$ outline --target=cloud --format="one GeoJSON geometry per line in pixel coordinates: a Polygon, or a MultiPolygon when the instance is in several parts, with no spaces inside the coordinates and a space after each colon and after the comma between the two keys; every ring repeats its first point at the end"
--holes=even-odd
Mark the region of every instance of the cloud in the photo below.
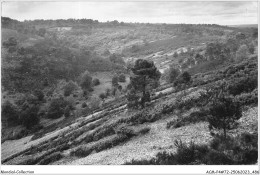
{"type": "Polygon", "coordinates": [[[18,20],[39,19],[57,19],[80,18],[96,19],[100,21],[116,20],[128,22],[139,22],[162,23],[213,23],[227,25],[231,24],[252,23],[257,23],[257,2],[249,1],[233,1],[225,2],[221,1],[215,2],[206,1],[198,2],[200,1],[166,2],[150,2],[145,2],[6,2],[2,3],[2,16],[7,16],[18,20]]]}

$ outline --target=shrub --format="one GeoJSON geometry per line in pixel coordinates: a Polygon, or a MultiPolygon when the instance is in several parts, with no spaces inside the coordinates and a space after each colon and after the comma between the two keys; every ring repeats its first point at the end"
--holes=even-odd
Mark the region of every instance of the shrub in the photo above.
{"type": "Polygon", "coordinates": [[[20,116],[22,125],[24,125],[27,129],[31,129],[31,128],[39,123],[39,119],[37,113],[38,115],[39,107],[37,105],[26,103],[24,103],[21,108],[20,112],[20,116]]]}
{"type": "Polygon", "coordinates": [[[191,78],[190,74],[186,71],[184,72],[178,76],[174,82],[174,86],[177,86],[177,89],[183,89],[186,88],[185,86],[189,83],[191,79],[191,78]],[[180,88],[182,87],[180,86],[184,86],[185,87],[180,88]]]}
{"type": "Polygon", "coordinates": [[[99,98],[103,101],[106,97],[107,96],[103,93],[102,92],[99,96],[99,98]]]}
{"type": "Polygon", "coordinates": [[[118,90],[121,92],[123,88],[122,87],[121,85],[118,85],[118,90]]]}
{"type": "Polygon", "coordinates": [[[241,93],[241,94],[236,96],[235,99],[236,103],[237,101],[241,106],[245,105],[258,104],[258,90],[256,89],[250,93],[241,93]]]}
{"type": "Polygon", "coordinates": [[[111,89],[107,88],[105,93],[106,97],[110,96],[111,94],[111,89]]]}
{"type": "Polygon", "coordinates": [[[237,51],[236,54],[236,61],[238,62],[243,60],[247,58],[249,53],[248,48],[246,45],[241,45],[237,51]]]}
{"type": "Polygon", "coordinates": [[[90,100],[90,101],[89,105],[91,109],[95,109],[99,107],[100,103],[101,103],[100,98],[95,95],[93,95],[90,100]]]}
{"type": "Polygon", "coordinates": [[[68,106],[70,110],[74,110],[75,108],[76,102],[74,97],[70,96],[68,98],[67,96],[64,100],[64,104],[63,105],[64,107],[68,106]]]}
{"type": "Polygon", "coordinates": [[[123,126],[124,127],[121,127],[116,130],[116,134],[119,135],[124,135],[128,137],[131,137],[136,135],[136,134],[133,130],[123,126]]]}
{"type": "Polygon", "coordinates": [[[34,94],[38,99],[39,101],[43,101],[44,99],[44,93],[40,90],[36,90],[35,89],[34,94]]]}
{"type": "Polygon", "coordinates": [[[124,74],[120,74],[118,78],[118,81],[121,82],[126,82],[126,78],[124,74]]]}
{"type": "Polygon", "coordinates": [[[38,164],[41,165],[47,165],[51,163],[59,160],[63,157],[60,152],[56,152],[42,159],[38,164]]]}
{"type": "Polygon", "coordinates": [[[86,102],[83,102],[81,106],[83,108],[87,107],[87,106],[86,102]]]}
{"type": "Polygon", "coordinates": [[[185,73],[184,71],[181,75],[181,80],[185,83],[189,82],[191,79],[191,77],[189,73],[185,71],[185,73]]]}
{"type": "Polygon", "coordinates": [[[249,44],[248,49],[248,50],[250,54],[254,54],[255,48],[254,44],[253,43],[253,42],[249,44]]]}
{"type": "Polygon", "coordinates": [[[258,145],[258,141],[257,140],[258,134],[242,133],[242,134],[235,137],[231,137],[231,136],[226,137],[222,135],[216,135],[212,141],[210,143],[210,147],[214,150],[214,154],[218,153],[217,156],[218,161],[214,160],[217,158],[213,158],[211,154],[208,158],[209,159],[211,160],[207,163],[210,163],[215,162],[215,164],[231,164],[233,161],[233,164],[253,164],[257,162],[258,157],[258,153],[257,149],[258,145]],[[225,153],[225,156],[222,154],[225,153]],[[212,158],[209,158],[211,156],[212,158]],[[220,159],[225,159],[223,160],[220,159]]]}
{"type": "Polygon", "coordinates": [[[188,164],[195,161],[195,146],[194,142],[190,142],[190,144],[188,145],[184,144],[181,140],[175,140],[175,142],[174,143],[177,148],[177,153],[175,154],[175,158],[176,162],[179,162],[177,163],[183,165],[188,164]]]}
{"type": "Polygon", "coordinates": [[[149,132],[151,128],[149,127],[145,127],[143,128],[137,132],[143,135],[149,132]]]}
{"type": "Polygon", "coordinates": [[[178,53],[175,51],[173,55],[174,58],[177,58],[178,57],[178,53]]]}
{"type": "Polygon", "coordinates": [[[216,151],[214,150],[210,150],[209,153],[206,154],[204,158],[204,162],[209,165],[232,165],[233,163],[233,161],[226,155],[222,152],[216,151]]]}
{"type": "Polygon", "coordinates": [[[128,91],[126,96],[127,100],[128,104],[127,102],[127,107],[130,108],[137,108],[138,106],[138,100],[139,98],[136,93],[134,89],[132,89],[128,91]]]}
{"type": "Polygon", "coordinates": [[[175,67],[170,67],[169,71],[165,73],[167,73],[167,82],[169,83],[173,83],[179,75],[180,73],[180,71],[179,70],[174,68],[175,67]]]}
{"type": "Polygon", "coordinates": [[[90,90],[91,89],[92,81],[92,77],[91,77],[89,72],[87,71],[85,71],[81,76],[80,85],[82,88],[82,89],[86,90],[90,90]]]}
{"type": "Polygon", "coordinates": [[[113,76],[115,77],[112,77],[112,86],[117,87],[118,85],[118,81],[119,81],[117,76],[113,76]]]}
{"type": "Polygon", "coordinates": [[[70,117],[70,107],[68,106],[66,106],[64,110],[64,115],[66,118],[70,117]]]}
{"type": "Polygon", "coordinates": [[[66,105],[66,101],[62,98],[56,98],[52,99],[49,105],[47,112],[46,117],[54,119],[59,118],[64,114],[64,109],[66,105]]]}
{"type": "Polygon", "coordinates": [[[70,153],[72,156],[83,157],[85,157],[89,155],[93,150],[93,148],[85,147],[81,147],[75,150],[70,153]]]}
{"type": "Polygon", "coordinates": [[[242,93],[243,92],[250,92],[257,88],[258,82],[257,73],[256,75],[243,77],[241,78],[237,78],[230,81],[227,86],[228,92],[233,95],[237,95],[242,93]]]}
{"type": "Polygon", "coordinates": [[[12,125],[17,124],[19,124],[20,121],[19,120],[18,111],[15,105],[14,105],[8,101],[6,101],[6,102],[2,104],[2,106],[1,116],[2,123],[5,118],[7,122],[7,123],[12,125]]]}
{"type": "Polygon", "coordinates": [[[235,122],[242,116],[242,113],[240,105],[233,100],[232,98],[228,97],[224,97],[224,93],[220,93],[217,98],[216,97],[210,107],[210,115],[208,118],[209,123],[209,127],[210,129],[214,128],[219,129],[223,129],[224,134],[226,137],[226,130],[233,128],[235,126],[235,122]]]}
{"type": "Polygon", "coordinates": [[[114,127],[105,127],[103,128],[94,134],[93,139],[95,141],[100,140],[100,139],[110,135],[115,134],[115,132],[113,128],[114,127]]]}
{"type": "Polygon", "coordinates": [[[92,83],[94,87],[95,86],[100,85],[100,80],[98,78],[94,78],[96,79],[93,79],[92,83]]]}
{"type": "Polygon", "coordinates": [[[10,37],[8,40],[3,42],[3,46],[7,48],[12,47],[13,45],[13,47],[17,46],[18,43],[16,38],[14,37],[10,37]]]}
{"type": "Polygon", "coordinates": [[[75,82],[71,81],[70,81],[64,85],[63,88],[64,92],[64,96],[68,96],[72,94],[73,92],[74,91],[79,88],[77,84],[75,82]]]}

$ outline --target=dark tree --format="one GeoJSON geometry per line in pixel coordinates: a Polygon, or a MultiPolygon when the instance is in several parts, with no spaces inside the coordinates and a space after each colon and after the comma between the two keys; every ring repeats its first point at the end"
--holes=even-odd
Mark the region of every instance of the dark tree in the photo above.
{"type": "Polygon", "coordinates": [[[102,92],[99,96],[99,97],[103,102],[104,100],[106,97],[107,96],[103,93],[102,92]]]}
{"type": "Polygon", "coordinates": [[[52,101],[50,103],[47,113],[47,117],[49,118],[56,119],[61,117],[64,113],[64,109],[66,106],[66,101],[62,98],[54,98],[56,99],[52,99],[52,101]]]}
{"type": "Polygon", "coordinates": [[[126,82],[126,78],[124,74],[120,74],[118,78],[118,81],[121,82],[126,82]]]}
{"type": "Polygon", "coordinates": [[[191,79],[191,77],[189,73],[185,71],[185,73],[184,71],[181,75],[181,77],[184,83],[186,83],[190,81],[191,79]]]}
{"type": "Polygon", "coordinates": [[[64,96],[70,96],[73,92],[75,90],[78,88],[78,85],[74,82],[70,80],[67,84],[66,82],[66,85],[63,87],[64,91],[64,96]]]}
{"type": "Polygon", "coordinates": [[[100,80],[98,78],[94,78],[96,79],[93,79],[92,83],[94,87],[95,86],[100,85],[100,80]]]}
{"type": "Polygon", "coordinates": [[[126,97],[128,102],[127,105],[128,108],[137,108],[138,106],[138,98],[139,98],[136,93],[136,92],[133,88],[129,90],[128,91],[126,97]]]}
{"type": "Polygon", "coordinates": [[[223,129],[224,136],[226,139],[226,134],[227,130],[232,129],[235,125],[236,121],[242,116],[242,112],[239,104],[233,101],[234,100],[230,97],[225,96],[222,89],[220,92],[220,93],[213,98],[212,97],[213,101],[212,104],[211,104],[209,109],[210,113],[210,115],[208,119],[209,123],[209,128],[212,129],[214,128],[219,129],[223,129]]]}
{"type": "Polygon", "coordinates": [[[66,118],[70,117],[70,109],[71,111],[70,106],[66,106],[66,108],[64,110],[64,115],[66,118]]]}
{"type": "Polygon", "coordinates": [[[6,101],[2,106],[1,117],[2,123],[5,119],[6,120],[8,125],[12,125],[19,124],[19,119],[18,112],[16,106],[15,106],[11,103],[8,101],[6,101]]]}
{"type": "Polygon", "coordinates": [[[122,86],[120,85],[119,84],[118,89],[121,93],[122,89],[122,86]]]}
{"type": "Polygon", "coordinates": [[[142,94],[141,101],[141,105],[144,109],[145,103],[147,101],[149,100],[147,99],[146,99],[148,92],[149,94],[149,89],[153,88],[153,84],[159,84],[154,82],[158,82],[161,75],[157,68],[155,66],[153,62],[141,59],[137,59],[134,66],[132,69],[132,74],[130,78],[130,82],[135,91],[143,93],[142,94]]]}
{"type": "Polygon", "coordinates": [[[115,75],[112,79],[112,85],[113,87],[117,87],[119,85],[118,82],[118,77],[116,76],[115,75]]]}
{"type": "Polygon", "coordinates": [[[87,106],[86,102],[83,102],[81,106],[82,108],[86,108],[87,106]]]}
{"type": "Polygon", "coordinates": [[[92,77],[91,77],[89,72],[87,71],[86,71],[82,74],[81,78],[80,85],[82,88],[82,89],[86,90],[90,90],[92,85],[92,77]]]}
{"type": "Polygon", "coordinates": [[[31,129],[31,128],[39,123],[38,113],[39,109],[39,107],[40,106],[36,105],[26,102],[22,105],[20,112],[18,113],[20,113],[20,117],[22,125],[24,125],[27,129],[31,129]]]}
{"type": "Polygon", "coordinates": [[[171,66],[168,73],[167,77],[167,81],[170,83],[173,83],[179,75],[180,73],[180,71],[179,70],[174,68],[174,67],[171,66]]]}

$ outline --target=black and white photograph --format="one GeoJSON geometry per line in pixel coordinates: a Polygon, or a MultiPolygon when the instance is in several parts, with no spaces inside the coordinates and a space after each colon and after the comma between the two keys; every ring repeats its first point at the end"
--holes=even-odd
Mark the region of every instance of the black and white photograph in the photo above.
{"type": "MultiPolygon", "coordinates": [[[[85,165],[86,169],[92,165],[146,165],[171,165],[173,173],[176,165],[252,165],[258,166],[258,5],[259,1],[74,1],[1,1],[1,12],[1,165],[8,165],[57,165],[85,165]]],[[[247,170],[243,173],[258,174],[258,168],[247,170]]]]}

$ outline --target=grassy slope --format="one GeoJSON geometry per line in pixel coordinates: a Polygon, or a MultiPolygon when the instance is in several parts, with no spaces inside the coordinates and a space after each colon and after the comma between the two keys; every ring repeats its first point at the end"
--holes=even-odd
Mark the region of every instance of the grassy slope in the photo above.
{"type": "MultiPolygon", "coordinates": [[[[173,144],[175,139],[180,139],[187,143],[192,140],[197,144],[205,144],[209,142],[212,138],[209,131],[207,122],[202,122],[185,126],[175,129],[166,129],[166,123],[172,119],[178,117],[173,114],[172,115],[166,116],[163,119],[150,124],[146,123],[139,125],[134,126],[134,128],[140,128],[146,126],[152,127],[149,133],[143,136],[137,137],[132,139],[126,143],[104,151],[98,153],[94,153],[84,158],[67,157],[57,162],[52,163],[55,164],[61,164],[84,165],[88,164],[95,165],[122,164],[133,159],[139,160],[144,159],[149,159],[155,156],[159,152],[165,151],[174,153],[176,151],[176,147],[173,144]]],[[[236,129],[230,132],[233,135],[237,135],[243,132],[254,132],[257,126],[255,122],[257,119],[257,107],[253,107],[248,109],[243,112],[243,117],[239,121],[239,127],[236,129]]],[[[187,114],[196,109],[192,109],[186,112],[186,116],[187,114]]]]}
{"type": "MultiPolygon", "coordinates": [[[[66,157],[60,161],[53,163],[56,164],[120,164],[125,162],[123,161],[129,161],[134,158],[137,159],[153,157],[158,152],[164,150],[173,152],[176,150],[173,146],[173,140],[179,137],[185,140],[189,140],[194,139],[195,142],[207,142],[210,137],[206,123],[199,123],[175,129],[167,130],[166,125],[167,121],[175,117],[175,115],[164,116],[163,119],[150,124],[144,124],[132,127],[135,129],[145,126],[150,126],[151,128],[150,132],[146,135],[133,138],[129,142],[101,152],[92,154],[85,158],[75,160],[75,157],[66,157]]],[[[156,52],[162,50],[166,52],[176,49],[183,46],[191,46],[204,43],[206,38],[198,39],[191,38],[191,40],[186,40],[186,38],[176,37],[178,38],[165,39],[150,43],[146,46],[142,47],[138,55],[146,55],[150,51],[156,52]]],[[[13,153],[21,151],[21,149],[29,148],[33,143],[37,143],[41,139],[27,143],[31,136],[15,141],[8,141],[2,144],[2,159],[13,153]],[[11,145],[15,145],[11,151],[11,145]]],[[[112,74],[105,74],[99,73],[94,76],[101,80],[101,85],[94,88],[94,93],[98,94],[104,91],[107,87],[111,87],[111,82],[112,74]]],[[[249,112],[250,115],[245,114],[243,118],[245,120],[255,121],[257,114],[253,115],[249,112]]],[[[126,117],[125,111],[117,115],[114,117],[122,118],[126,117]]],[[[243,122],[241,123],[245,130],[249,130],[250,127],[246,125],[244,127],[243,122]]],[[[117,37],[117,33],[115,36],[111,36],[106,40],[111,40],[112,37],[117,37]]],[[[110,45],[112,49],[116,42],[116,41],[110,45]]],[[[115,119],[113,117],[107,122],[110,122],[115,119]]],[[[76,122],[73,126],[77,129],[76,122]]],[[[126,116],[130,116],[129,112],[126,116]]],[[[49,137],[43,138],[47,140],[49,137]]],[[[86,36],[85,39],[89,39],[86,36]]],[[[68,126],[67,129],[71,129],[68,126]]],[[[85,40],[81,41],[84,43],[85,40]]],[[[53,133],[48,136],[51,136],[53,133]]]]}

